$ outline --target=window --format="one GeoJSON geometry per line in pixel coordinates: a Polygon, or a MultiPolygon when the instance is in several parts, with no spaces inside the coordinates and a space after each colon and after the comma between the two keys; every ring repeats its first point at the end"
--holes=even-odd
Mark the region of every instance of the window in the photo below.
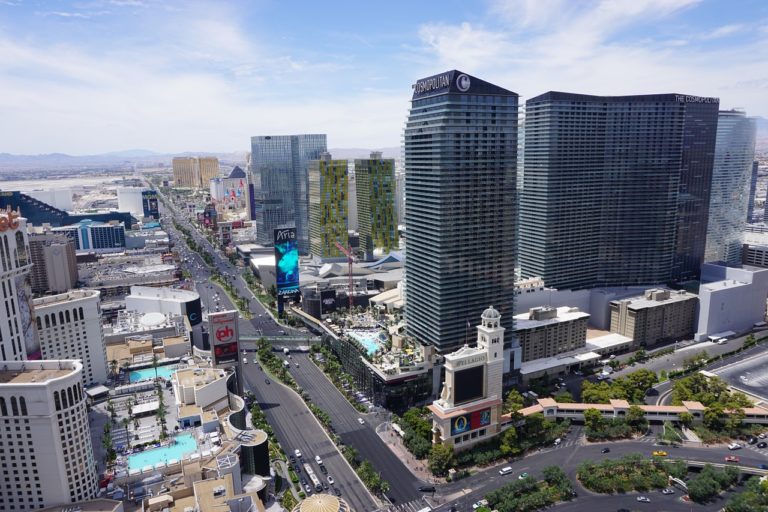
{"type": "Polygon", "coordinates": [[[4,397],[0,397],[0,415],[4,416],[8,415],[6,403],[4,397]]]}

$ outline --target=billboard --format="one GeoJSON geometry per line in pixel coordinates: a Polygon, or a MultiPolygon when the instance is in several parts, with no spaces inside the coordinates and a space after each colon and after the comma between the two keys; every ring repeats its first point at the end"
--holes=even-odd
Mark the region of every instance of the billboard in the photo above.
{"type": "Polygon", "coordinates": [[[238,343],[239,339],[238,320],[238,315],[237,311],[223,311],[225,312],[209,313],[208,318],[210,337],[214,359],[214,364],[233,363],[238,361],[238,343]]]}
{"type": "Polygon", "coordinates": [[[451,436],[454,436],[468,432],[490,425],[491,421],[491,409],[489,408],[476,411],[452,418],[450,422],[451,436]]]}
{"type": "Polygon", "coordinates": [[[185,303],[185,313],[189,321],[191,326],[196,326],[202,322],[202,313],[201,300],[199,297],[190,301],[185,303]]]}
{"type": "Polygon", "coordinates": [[[320,295],[321,307],[321,314],[324,315],[336,311],[336,289],[322,290],[320,295]]]}
{"type": "Polygon", "coordinates": [[[299,260],[298,243],[295,226],[290,228],[279,228],[274,230],[275,267],[276,271],[276,286],[278,295],[291,295],[297,292],[299,288],[299,260]]]}
{"type": "Polygon", "coordinates": [[[454,372],[455,391],[454,402],[460,404],[482,398],[484,393],[484,381],[485,365],[481,365],[454,372]]]}

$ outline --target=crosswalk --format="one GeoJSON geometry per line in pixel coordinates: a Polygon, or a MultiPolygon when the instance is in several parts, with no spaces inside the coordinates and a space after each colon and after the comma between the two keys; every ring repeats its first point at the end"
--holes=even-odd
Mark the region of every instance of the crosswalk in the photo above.
{"type": "Polygon", "coordinates": [[[393,505],[380,509],[376,512],[418,512],[426,508],[431,510],[432,508],[426,501],[423,497],[422,499],[413,500],[409,502],[393,505]]]}
{"type": "Polygon", "coordinates": [[[768,458],[768,448],[757,448],[757,446],[755,445],[751,445],[747,444],[743,447],[750,450],[758,453],[762,455],[763,456],[768,458]]]}

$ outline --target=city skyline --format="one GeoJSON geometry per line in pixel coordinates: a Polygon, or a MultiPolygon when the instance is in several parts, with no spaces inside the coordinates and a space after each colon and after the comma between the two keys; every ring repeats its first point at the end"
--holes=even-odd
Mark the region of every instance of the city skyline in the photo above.
{"type": "Polygon", "coordinates": [[[415,79],[455,67],[518,91],[523,100],[553,89],[608,95],[686,92],[721,98],[721,108],[743,107],[750,116],[768,117],[763,65],[768,47],[768,7],[755,0],[724,4],[689,0],[647,0],[635,2],[489,1],[471,7],[450,0],[437,11],[427,4],[392,3],[370,12],[350,4],[285,6],[275,2],[173,3],[138,0],[48,3],[0,1],[0,85],[3,89],[2,152],[32,154],[55,152],[92,154],[137,147],[172,153],[204,148],[214,151],[245,150],[252,133],[328,133],[331,147],[385,147],[398,145],[415,79]]]}

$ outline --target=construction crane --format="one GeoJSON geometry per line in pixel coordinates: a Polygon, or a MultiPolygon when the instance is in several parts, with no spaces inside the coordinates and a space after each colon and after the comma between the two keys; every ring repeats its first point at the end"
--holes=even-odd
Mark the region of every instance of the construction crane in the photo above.
{"type": "Polygon", "coordinates": [[[348,289],[349,309],[349,313],[352,314],[353,302],[353,294],[352,296],[353,288],[353,262],[356,261],[351,248],[346,248],[337,241],[336,240],[335,245],[347,258],[348,262],[348,289]]]}

